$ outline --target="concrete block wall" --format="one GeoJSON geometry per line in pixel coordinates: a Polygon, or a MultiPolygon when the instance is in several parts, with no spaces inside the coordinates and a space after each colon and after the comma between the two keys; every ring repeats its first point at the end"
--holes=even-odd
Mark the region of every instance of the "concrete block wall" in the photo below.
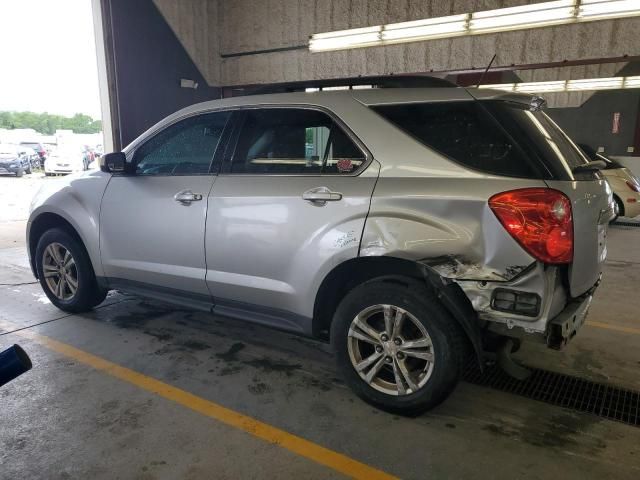
{"type": "Polygon", "coordinates": [[[221,86],[220,66],[221,67],[220,57],[218,21],[218,0],[153,0],[154,3],[181,42],[191,59],[198,67],[201,73],[211,86],[221,86]]]}
{"type": "MultiPolygon", "coordinates": [[[[638,54],[640,50],[640,17],[501,33],[323,53],[312,53],[307,50],[299,50],[221,59],[221,80],[224,85],[240,85],[350,76],[457,70],[482,67],[488,63],[493,54],[497,54],[495,65],[519,65],[638,54]]],[[[304,45],[312,33],[383,24],[533,3],[520,0],[218,0],[219,52],[223,54],[304,45]]]]}
{"type": "Polygon", "coordinates": [[[501,33],[323,53],[312,53],[305,49],[226,58],[219,55],[305,45],[313,33],[421,19],[540,2],[527,0],[209,0],[154,0],[196,65],[210,84],[230,86],[353,76],[460,70],[485,66],[495,52],[497,66],[530,64],[636,55],[640,52],[640,18],[610,20],[501,33]]]}

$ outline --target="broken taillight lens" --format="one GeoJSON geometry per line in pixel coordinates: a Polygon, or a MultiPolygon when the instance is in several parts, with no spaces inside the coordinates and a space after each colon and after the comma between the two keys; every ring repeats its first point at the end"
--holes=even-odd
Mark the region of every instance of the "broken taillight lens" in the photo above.
{"type": "Polygon", "coordinates": [[[548,188],[526,188],[496,194],[489,199],[489,206],[505,228],[524,249],[539,261],[550,264],[564,264],[571,263],[573,259],[573,224],[571,202],[562,192],[548,188]]]}

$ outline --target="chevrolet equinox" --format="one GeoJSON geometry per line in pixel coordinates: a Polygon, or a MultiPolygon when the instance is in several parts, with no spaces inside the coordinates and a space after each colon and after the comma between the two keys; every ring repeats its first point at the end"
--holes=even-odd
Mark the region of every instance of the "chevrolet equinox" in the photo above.
{"type": "Polygon", "coordinates": [[[557,350],[573,337],[584,320],[605,259],[607,223],[613,215],[611,192],[596,167],[543,111],[541,98],[486,89],[440,88],[380,88],[308,93],[302,92],[239,97],[206,102],[183,109],[156,124],[120,152],[103,155],[100,170],[46,183],[34,198],[27,228],[30,263],[52,304],[67,312],[83,312],[101,303],[112,288],[331,341],[344,381],[364,400],[389,411],[414,414],[437,405],[453,390],[469,357],[483,364],[486,356],[504,347],[510,350],[523,340],[543,342],[557,350]]]}

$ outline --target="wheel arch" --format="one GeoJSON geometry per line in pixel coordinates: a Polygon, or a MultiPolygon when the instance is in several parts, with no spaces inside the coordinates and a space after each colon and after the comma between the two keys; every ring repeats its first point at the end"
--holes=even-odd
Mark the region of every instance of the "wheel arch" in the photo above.
{"type": "Polygon", "coordinates": [[[28,246],[30,265],[33,273],[37,279],[38,277],[35,261],[35,255],[38,242],[42,235],[48,230],[55,228],[59,228],[64,230],[75,238],[85,247],[85,243],[75,227],[67,220],[59,214],[50,212],[43,212],[36,217],[31,221],[28,233],[28,246]]]}
{"type": "Polygon", "coordinates": [[[624,203],[620,197],[620,196],[613,192],[613,197],[615,202],[616,201],[618,205],[619,209],[618,215],[621,216],[625,216],[625,207],[624,203]]]}
{"type": "Polygon", "coordinates": [[[382,256],[378,257],[359,257],[345,261],[337,266],[325,276],[316,294],[312,326],[313,336],[325,340],[330,339],[330,328],[336,308],[345,295],[356,286],[366,281],[379,277],[390,277],[391,281],[403,282],[403,278],[416,279],[425,282],[425,288],[430,290],[458,323],[465,333],[479,359],[482,354],[482,335],[477,314],[468,298],[458,284],[444,278],[427,266],[417,262],[395,257],[382,256]]]}

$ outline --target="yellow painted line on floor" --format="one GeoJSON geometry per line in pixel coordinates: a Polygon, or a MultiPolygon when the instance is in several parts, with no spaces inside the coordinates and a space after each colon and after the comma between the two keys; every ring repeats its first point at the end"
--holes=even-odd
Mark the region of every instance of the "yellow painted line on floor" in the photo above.
{"type": "Polygon", "coordinates": [[[598,328],[606,329],[616,331],[627,333],[640,335],[640,329],[636,328],[622,326],[618,325],[610,324],[594,321],[586,321],[586,325],[592,326],[598,328]]]}
{"type": "MultiPolygon", "coordinates": [[[[152,393],[220,422],[248,433],[269,443],[276,445],[355,479],[388,480],[397,478],[344,455],[225,407],[165,383],[81,350],[72,346],[34,332],[25,330],[15,333],[34,341],[56,352],[152,393]]],[[[15,326],[0,322],[0,327],[12,330],[15,326]]]]}

